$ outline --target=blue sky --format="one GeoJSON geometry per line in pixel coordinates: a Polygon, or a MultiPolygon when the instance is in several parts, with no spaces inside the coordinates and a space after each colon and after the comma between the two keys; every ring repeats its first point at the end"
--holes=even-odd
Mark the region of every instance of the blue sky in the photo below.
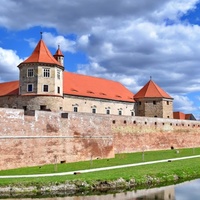
{"type": "Polygon", "coordinates": [[[59,44],[65,57],[65,70],[84,74],[106,78],[118,81],[135,93],[145,84],[149,81],[150,75],[157,84],[171,95],[174,99],[174,110],[189,113],[193,113],[199,120],[200,116],[200,106],[199,104],[200,96],[200,0],[142,0],[138,1],[128,0],[100,0],[67,0],[59,0],[56,2],[52,0],[34,1],[30,0],[2,0],[0,10],[0,82],[10,81],[18,79],[18,70],[17,65],[30,55],[40,38],[40,32],[43,32],[43,39],[53,55],[59,44]]]}

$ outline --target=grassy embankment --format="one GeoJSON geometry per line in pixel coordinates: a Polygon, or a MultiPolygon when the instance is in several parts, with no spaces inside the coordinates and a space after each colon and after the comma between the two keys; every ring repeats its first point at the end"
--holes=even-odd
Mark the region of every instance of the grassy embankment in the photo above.
{"type": "MultiPolygon", "coordinates": [[[[97,172],[87,173],[75,175],[59,176],[51,177],[27,178],[20,178],[0,179],[0,186],[13,185],[33,185],[37,184],[42,185],[47,185],[51,183],[57,183],[55,184],[64,183],[67,181],[85,181],[90,184],[96,181],[112,181],[117,179],[122,178],[127,181],[134,180],[137,185],[144,184],[148,182],[155,183],[162,183],[175,180],[185,180],[193,178],[200,178],[200,157],[191,159],[169,162],[133,167],[123,168],[97,172]]],[[[128,164],[142,162],[175,158],[196,155],[200,155],[200,148],[191,149],[179,149],[177,154],[177,150],[154,151],[142,153],[117,154],[115,158],[109,159],[103,159],[73,163],[55,164],[36,167],[22,168],[10,170],[6,170],[0,171],[0,176],[5,175],[37,174],[52,173],[59,172],[76,171],[84,169],[98,168],[111,166],[128,164]]]]}

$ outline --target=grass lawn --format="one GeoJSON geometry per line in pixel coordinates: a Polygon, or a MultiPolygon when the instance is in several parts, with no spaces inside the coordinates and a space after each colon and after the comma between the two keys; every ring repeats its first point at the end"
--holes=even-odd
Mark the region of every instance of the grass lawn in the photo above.
{"type": "MultiPolygon", "coordinates": [[[[50,177],[26,178],[0,179],[0,185],[19,184],[31,185],[36,184],[60,183],[64,183],[65,181],[76,180],[91,182],[98,180],[115,180],[119,178],[122,178],[126,180],[134,179],[137,180],[137,183],[141,183],[146,181],[148,176],[152,178],[159,178],[163,181],[172,181],[176,177],[187,179],[200,177],[200,157],[191,159],[169,162],[147,165],[135,167],[131,167],[119,169],[115,169],[106,171],[87,173],[76,175],[50,177]]],[[[196,155],[200,155],[200,148],[196,148],[194,149],[178,149],[179,153],[176,152],[176,150],[154,151],[142,153],[142,152],[137,153],[119,154],[116,155],[115,158],[109,159],[105,159],[81,162],[60,164],[57,165],[57,172],[78,171],[78,170],[94,168],[104,167],[127,164],[157,160],[167,159],[181,157],[196,155]]],[[[11,175],[30,174],[51,173],[55,173],[55,165],[45,165],[40,168],[38,167],[21,168],[17,169],[0,171],[0,175],[11,175]]]]}

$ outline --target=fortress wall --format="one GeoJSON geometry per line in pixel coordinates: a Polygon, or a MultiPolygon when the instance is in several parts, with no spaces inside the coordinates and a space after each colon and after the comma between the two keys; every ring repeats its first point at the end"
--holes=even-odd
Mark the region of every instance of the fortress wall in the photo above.
{"type": "Polygon", "coordinates": [[[102,157],[114,157],[113,144],[113,139],[110,137],[111,129],[110,121],[105,117],[97,117],[91,114],[71,113],[64,113],[61,118],[61,113],[56,113],[40,111],[29,112],[28,115],[24,115],[24,110],[14,109],[10,109],[0,108],[0,151],[1,155],[0,164],[0,170],[27,166],[31,166],[64,162],[70,162],[94,159],[102,157]]]}
{"type": "Polygon", "coordinates": [[[14,109],[0,108],[0,170],[28,166],[33,166],[47,164],[51,164],[63,162],[70,162],[93,159],[114,157],[114,153],[131,152],[152,150],[165,149],[169,149],[173,146],[175,149],[179,148],[196,147],[200,146],[200,121],[177,120],[157,118],[133,117],[110,115],[104,115],[84,113],[78,113],[70,112],[66,113],[38,111],[29,111],[24,116],[24,111],[19,109],[14,109]]]}
{"type": "Polygon", "coordinates": [[[112,123],[112,129],[114,140],[115,153],[130,152],[142,151],[155,150],[169,149],[172,147],[176,149],[179,148],[200,147],[200,122],[198,121],[181,120],[169,119],[156,118],[134,117],[124,117],[114,116],[112,123]]]}

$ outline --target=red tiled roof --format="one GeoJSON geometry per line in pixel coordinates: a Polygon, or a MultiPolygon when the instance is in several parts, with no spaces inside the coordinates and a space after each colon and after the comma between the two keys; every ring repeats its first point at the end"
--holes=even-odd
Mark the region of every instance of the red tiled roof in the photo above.
{"type": "Polygon", "coordinates": [[[90,76],[78,74],[67,72],[65,70],[64,75],[64,84],[63,93],[66,94],[78,96],[82,96],[89,97],[107,99],[121,101],[134,102],[133,96],[135,95],[120,83],[115,81],[90,76]]]}
{"type": "Polygon", "coordinates": [[[178,112],[173,112],[173,118],[175,119],[190,120],[196,120],[196,118],[192,115],[194,114],[185,114],[181,112],[180,112],[176,111],[178,112]]]}
{"type": "Polygon", "coordinates": [[[10,82],[0,83],[0,96],[13,95],[18,95],[19,93],[19,81],[14,81],[10,82]]]}
{"type": "Polygon", "coordinates": [[[180,119],[185,120],[185,114],[181,112],[173,112],[173,118],[176,119],[180,119]]]}
{"type": "Polygon", "coordinates": [[[55,54],[53,55],[56,56],[60,56],[64,57],[63,53],[61,51],[59,45],[58,48],[55,54]]]}
{"type": "Polygon", "coordinates": [[[172,99],[172,97],[168,95],[165,91],[158,86],[154,81],[150,80],[141,90],[136,93],[134,97],[135,99],[144,98],[168,98],[172,99]]]}
{"type": "MultiPolygon", "coordinates": [[[[64,72],[63,91],[64,94],[88,97],[106,99],[113,100],[130,102],[134,102],[133,98],[134,94],[121,84],[121,83],[101,78],[72,73],[68,72],[64,72]]],[[[19,81],[11,81],[13,82],[0,83],[0,96],[13,95],[18,95],[19,91],[19,81]]],[[[34,94],[30,93],[30,95],[36,95],[38,94],[34,94]]]]}
{"type": "Polygon", "coordinates": [[[38,43],[36,47],[32,53],[31,56],[21,63],[21,64],[24,63],[38,63],[36,62],[42,63],[46,63],[55,64],[61,66],[61,64],[53,57],[51,53],[46,46],[42,39],[38,42],[38,43]]]}

